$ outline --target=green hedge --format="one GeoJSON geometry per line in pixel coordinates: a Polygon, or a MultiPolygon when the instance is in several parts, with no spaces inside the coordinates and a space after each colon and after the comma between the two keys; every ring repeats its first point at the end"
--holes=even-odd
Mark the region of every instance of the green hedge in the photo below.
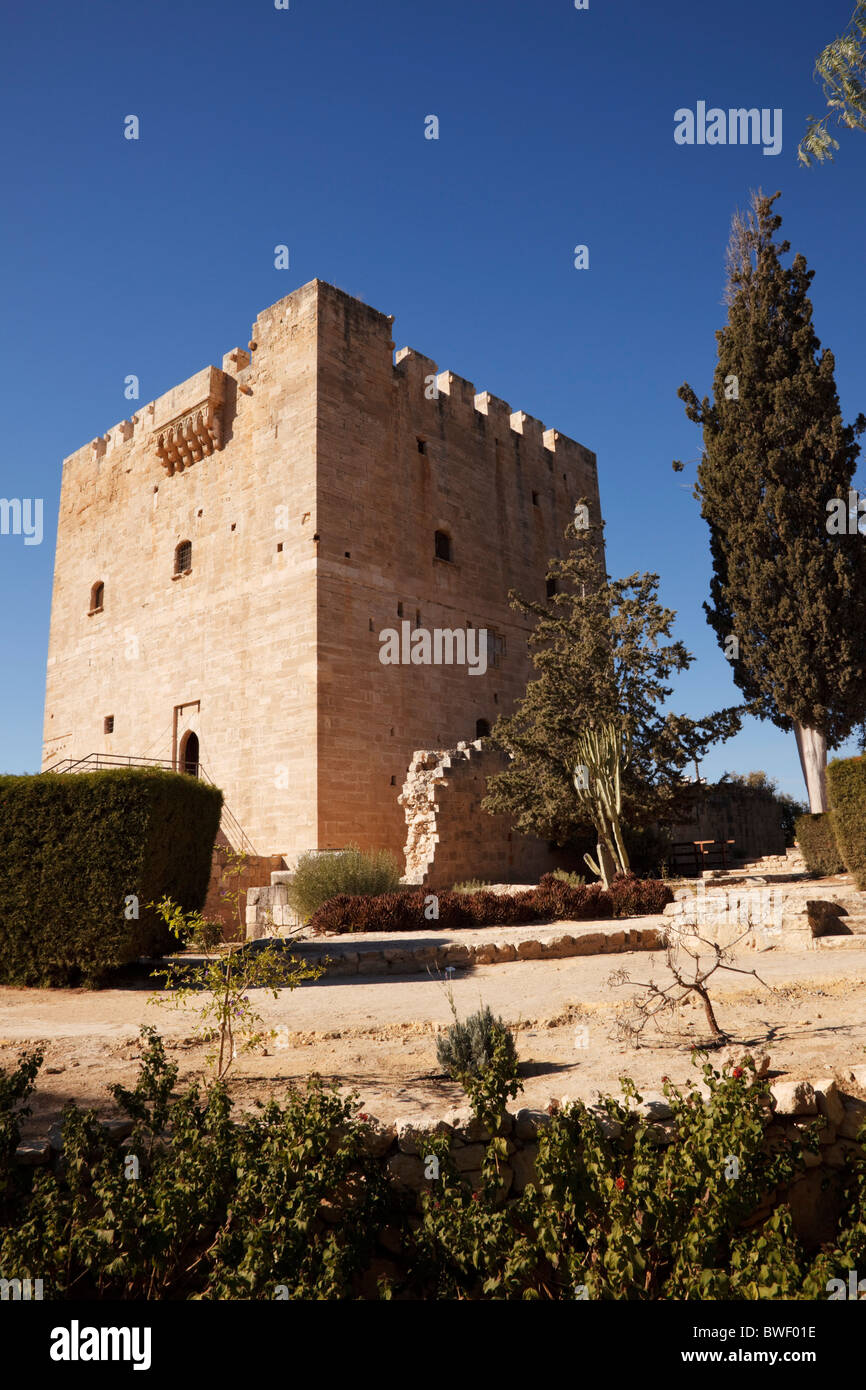
{"type": "Polygon", "coordinates": [[[825,876],[844,871],[845,866],[838,846],[832,818],[829,812],[820,814],[805,814],[798,817],[795,822],[796,839],[808,870],[812,873],[825,876]]]}
{"type": "Polygon", "coordinates": [[[221,813],[222,793],[197,779],[176,773],[132,768],[79,774],[0,777],[0,984],[52,986],[81,983],[96,985],[114,968],[142,955],[159,953],[173,943],[163,924],[145,905],[167,893],[187,911],[203,907],[209,881],[212,851],[221,813]],[[125,915],[135,907],[126,900],[133,895],[138,898],[139,919],[125,915]]]}
{"type": "Polygon", "coordinates": [[[827,772],[828,791],[836,840],[846,869],[853,875],[858,889],[866,890],[866,758],[857,757],[843,760],[835,759],[829,764],[827,772]]]}

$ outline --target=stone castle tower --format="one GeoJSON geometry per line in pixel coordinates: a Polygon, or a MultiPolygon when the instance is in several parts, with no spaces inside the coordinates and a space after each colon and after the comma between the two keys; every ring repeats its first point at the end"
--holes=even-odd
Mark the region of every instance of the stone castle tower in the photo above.
{"type": "Polygon", "coordinates": [[[529,672],[525,621],[508,604],[509,588],[544,599],[548,558],[566,552],[565,529],[581,497],[600,520],[595,455],[578,444],[453,374],[411,349],[394,352],[393,319],[317,279],[258,315],[248,349],[237,348],[64,460],[48,656],[43,768],[93,754],[160,759],[209,774],[258,853],[286,855],[352,843],[401,851],[407,835],[399,797],[414,752],[475,740],[522,695],[529,672]],[[486,671],[456,664],[383,664],[381,633],[487,630],[486,671]]]}

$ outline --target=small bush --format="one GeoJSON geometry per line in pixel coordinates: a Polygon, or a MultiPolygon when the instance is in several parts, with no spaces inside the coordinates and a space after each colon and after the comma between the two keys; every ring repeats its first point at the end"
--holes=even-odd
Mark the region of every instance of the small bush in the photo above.
{"type": "Polygon", "coordinates": [[[568,872],[562,869],[555,869],[552,876],[556,879],[566,883],[570,886],[576,888],[586,885],[586,876],[572,872],[568,872]]]}
{"type": "Polygon", "coordinates": [[[827,776],[832,826],[835,833],[835,840],[846,869],[853,875],[858,889],[866,890],[866,757],[857,757],[843,760],[835,759],[828,765],[827,776]]]}
{"type": "Polygon", "coordinates": [[[155,955],[178,944],[149,904],[168,894],[187,912],[204,906],[223,793],[195,778],[161,770],[123,768],[90,773],[0,777],[0,983],[45,986],[101,983],[112,969],[143,955],[155,955]]]}
{"type": "Polygon", "coordinates": [[[806,814],[798,817],[795,823],[797,841],[809,872],[822,876],[827,876],[844,871],[845,866],[838,845],[832,817],[830,813],[814,814],[806,814]]]}
{"type": "Polygon", "coordinates": [[[616,875],[610,889],[614,917],[619,918],[653,913],[658,914],[662,913],[666,905],[674,900],[673,892],[667,884],[659,880],[646,880],[638,879],[633,875],[616,875]]]}
{"type": "Polygon", "coordinates": [[[388,851],[362,851],[355,845],[334,853],[305,853],[298,861],[288,893],[289,904],[303,921],[307,922],[322,905],[338,895],[349,895],[355,897],[391,894],[399,887],[402,869],[395,856],[388,851]]]}
{"type": "Polygon", "coordinates": [[[494,1016],[487,1005],[463,1020],[457,1018],[444,1034],[438,1036],[436,1042],[437,1060],[452,1079],[459,1082],[466,1077],[480,1077],[491,1070],[495,1060],[496,1040],[501,1040],[510,1071],[516,1076],[517,1056],[513,1036],[501,1019],[494,1016]]]}
{"type": "Polygon", "coordinates": [[[460,894],[469,894],[481,891],[491,886],[488,882],[476,879],[472,879],[466,881],[454,884],[451,891],[460,894]]]}

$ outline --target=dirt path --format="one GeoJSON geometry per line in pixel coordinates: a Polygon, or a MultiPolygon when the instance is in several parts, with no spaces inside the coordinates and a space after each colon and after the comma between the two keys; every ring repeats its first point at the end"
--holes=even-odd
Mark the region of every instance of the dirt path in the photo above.
{"type": "MultiPolygon", "coordinates": [[[[239,1056],[231,1089],[239,1108],[284,1091],[286,1084],[315,1072],[360,1095],[364,1110],[388,1120],[419,1111],[441,1113],[462,1100],[460,1090],[441,1076],[435,1054],[435,1031],[452,1020],[444,981],[417,975],[385,978],[357,977],[313,984],[259,1002],[268,1026],[280,1030],[266,1053],[239,1056]]],[[[616,1091],[619,1075],[628,1074],[647,1089],[657,1089],[663,1073],[679,1084],[694,1073],[690,1060],[691,1044],[707,1037],[702,1010],[685,1007],[670,1038],[655,1037],[637,1048],[617,1037],[616,1020],[632,990],[608,985],[612,970],[623,966],[634,980],[666,978],[662,954],[631,953],[496,965],[457,973],[452,982],[454,1004],[463,1017],[483,1002],[519,1029],[518,1050],[523,1063],[524,1090],[518,1103],[536,1105],[564,1095],[589,1099],[599,1092],[616,1091]]],[[[0,1066],[8,1067],[24,1045],[46,1044],[46,1058],[26,1133],[42,1134],[70,1098],[107,1116],[116,1112],[106,1090],[112,1080],[129,1084],[135,1079],[139,1024],[152,1023],[160,1030],[183,1078],[205,1075],[204,1047],[194,1042],[195,1013],[153,1005],[147,980],[138,986],[102,991],[0,989],[0,1066]]],[[[866,1065],[866,944],[862,951],[746,954],[736,962],[748,971],[756,967],[766,984],[742,975],[719,976],[715,996],[720,1024],[732,1035],[734,1050],[770,1054],[772,1071],[836,1076],[844,1089],[859,1094],[850,1069],[866,1065]]]]}

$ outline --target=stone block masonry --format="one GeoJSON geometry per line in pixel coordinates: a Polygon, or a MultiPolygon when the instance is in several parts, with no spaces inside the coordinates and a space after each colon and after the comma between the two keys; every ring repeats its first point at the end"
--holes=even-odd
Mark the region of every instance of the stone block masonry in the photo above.
{"type": "Polygon", "coordinates": [[[72,454],[63,466],[47,675],[43,765],[96,753],[183,760],[194,733],[200,761],[260,855],[282,855],[290,867],[302,851],[357,845],[401,853],[407,832],[398,798],[415,750],[453,748],[512,711],[529,675],[526,622],[507,602],[510,588],[544,601],[547,561],[566,552],[565,529],[583,499],[593,523],[601,519],[595,455],[579,444],[407,348],[394,354],[393,319],[317,279],[258,314],[248,348],[236,348],[72,454]],[[456,665],[382,665],[379,633],[404,621],[429,630],[487,629],[491,656],[483,675],[456,665]]]}
{"type": "Polygon", "coordinates": [[[488,815],[481,807],[489,778],[508,767],[507,755],[478,741],[458,743],[455,749],[415,751],[399,799],[405,813],[407,837],[404,847],[407,883],[449,890],[455,883],[473,879],[496,883],[537,883],[539,878],[563,862],[563,856],[543,842],[513,833],[506,817],[488,815]]]}

